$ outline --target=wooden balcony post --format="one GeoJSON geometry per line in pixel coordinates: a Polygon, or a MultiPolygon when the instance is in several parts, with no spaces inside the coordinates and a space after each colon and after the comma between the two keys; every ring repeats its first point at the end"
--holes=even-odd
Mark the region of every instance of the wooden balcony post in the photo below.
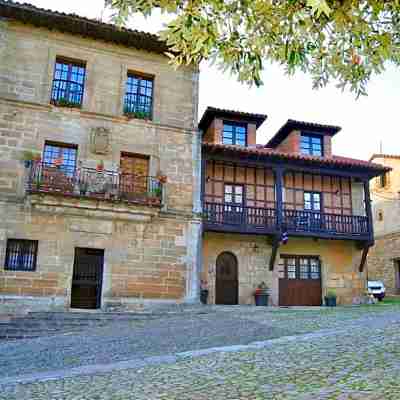
{"type": "Polygon", "coordinates": [[[282,230],[283,214],[283,177],[284,171],[283,167],[278,167],[274,169],[275,174],[276,204],[276,214],[277,230],[279,234],[280,234],[282,230]]]}
{"type": "Polygon", "coordinates": [[[283,208],[283,177],[284,171],[283,167],[277,166],[279,167],[274,168],[275,182],[275,188],[276,206],[275,210],[276,214],[276,232],[273,240],[271,256],[269,262],[269,269],[271,272],[274,268],[275,262],[279,247],[282,234],[283,208]]]}
{"type": "Polygon", "coordinates": [[[371,242],[372,243],[374,239],[373,226],[373,221],[371,203],[369,184],[369,179],[367,178],[363,180],[364,190],[364,194],[365,208],[367,219],[367,223],[369,238],[371,242]]]}
{"type": "Polygon", "coordinates": [[[200,196],[202,208],[202,211],[204,211],[204,205],[205,189],[205,185],[207,177],[206,176],[206,159],[204,158],[204,154],[202,154],[201,159],[201,186],[200,190],[201,190],[200,196]]]}

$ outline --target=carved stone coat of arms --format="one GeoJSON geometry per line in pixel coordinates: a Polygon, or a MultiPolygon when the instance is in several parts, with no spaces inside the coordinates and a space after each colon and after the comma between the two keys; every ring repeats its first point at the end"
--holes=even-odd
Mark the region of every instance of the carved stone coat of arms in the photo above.
{"type": "Polygon", "coordinates": [[[111,133],[110,129],[102,127],[96,127],[91,129],[90,136],[90,142],[91,152],[95,154],[108,154],[111,149],[111,133]]]}

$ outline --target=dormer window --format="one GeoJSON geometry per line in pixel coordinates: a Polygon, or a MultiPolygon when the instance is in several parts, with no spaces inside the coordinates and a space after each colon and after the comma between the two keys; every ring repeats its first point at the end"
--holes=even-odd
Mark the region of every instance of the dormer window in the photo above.
{"type": "Polygon", "coordinates": [[[302,133],[301,135],[300,146],[300,150],[301,154],[315,156],[323,156],[323,137],[319,135],[310,134],[306,133],[302,133]]]}
{"type": "Polygon", "coordinates": [[[223,141],[222,139],[223,144],[234,145],[247,146],[247,125],[233,122],[224,121],[223,126],[223,141]]]}

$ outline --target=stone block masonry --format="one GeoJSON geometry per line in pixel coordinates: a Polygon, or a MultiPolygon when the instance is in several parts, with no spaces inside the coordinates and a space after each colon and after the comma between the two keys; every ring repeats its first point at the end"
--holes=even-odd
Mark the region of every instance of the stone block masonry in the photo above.
{"type": "Polygon", "coordinates": [[[198,216],[200,200],[199,136],[197,131],[198,71],[193,67],[185,67],[175,71],[168,63],[167,57],[150,52],[43,29],[7,20],[0,23],[0,162],[0,308],[32,310],[36,309],[65,308],[70,307],[75,248],[104,249],[104,259],[100,307],[105,308],[136,308],[150,302],[194,302],[198,296],[199,247],[201,224],[198,216]],[[29,194],[25,191],[28,171],[20,160],[25,149],[42,153],[46,143],[74,145],[77,149],[77,162],[85,168],[93,168],[102,160],[106,170],[119,171],[122,153],[148,158],[148,174],[153,177],[160,172],[166,176],[161,207],[57,195],[29,194]],[[50,105],[55,62],[60,58],[84,62],[86,68],[83,101],[80,110],[50,105]],[[132,71],[153,77],[152,120],[130,119],[123,114],[127,74],[132,71]],[[37,266],[35,271],[10,271],[5,268],[7,239],[38,240],[37,266]],[[110,145],[100,154],[93,150],[92,135],[95,131],[106,132],[110,145]]]}

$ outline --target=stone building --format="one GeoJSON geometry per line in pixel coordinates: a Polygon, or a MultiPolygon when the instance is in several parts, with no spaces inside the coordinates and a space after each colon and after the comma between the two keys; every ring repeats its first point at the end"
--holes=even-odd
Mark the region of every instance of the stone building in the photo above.
{"type": "Polygon", "coordinates": [[[383,280],[389,294],[400,294],[400,155],[376,154],[371,157],[371,161],[377,162],[392,169],[392,170],[373,179],[370,186],[374,224],[375,244],[372,248],[367,260],[369,280],[383,280]]]}
{"type": "Polygon", "coordinates": [[[264,281],[271,290],[270,302],[274,305],[321,305],[322,297],[330,290],[335,290],[340,304],[356,302],[365,293],[366,275],[364,267],[369,248],[373,243],[372,217],[369,196],[369,180],[386,172],[389,168],[369,162],[333,155],[331,143],[340,127],[289,120],[265,146],[256,145],[256,132],[267,116],[208,107],[200,122],[203,140],[202,153],[203,239],[203,264],[202,279],[209,283],[209,302],[220,304],[252,304],[254,289],[264,281]]]}
{"type": "Polygon", "coordinates": [[[201,149],[197,129],[198,69],[191,66],[173,70],[165,55],[166,45],[155,36],[79,17],[0,0],[0,299],[2,306],[41,309],[74,307],[103,308],[136,308],[154,300],[165,302],[193,301],[198,298],[198,282],[199,246],[201,237],[200,162],[201,149]]]}

